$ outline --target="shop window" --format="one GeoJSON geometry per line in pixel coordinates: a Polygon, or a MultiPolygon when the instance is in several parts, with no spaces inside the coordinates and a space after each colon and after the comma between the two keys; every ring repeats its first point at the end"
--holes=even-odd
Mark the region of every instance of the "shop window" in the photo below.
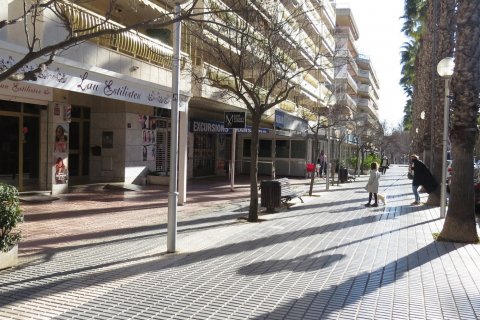
{"type": "Polygon", "coordinates": [[[74,118],[81,118],[82,114],[82,107],[76,106],[72,106],[71,113],[71,117],[74,118]]]}
{"type": "Polygon", "coordinates": [[[291,142],[291,158],[305,158],[306,154],[306,141],[302,140],[294,140],[292,141],[291,142]]]}
{"type": "Polygon", "coordinates": [[[289,158],[289,141],[287,140],[277,140],[276,143],[276,158],[289,158]]]}
{"type": "Polygon", "coordinates": [[[250,157],[251,155],[251,140],[249,139],[245,139],[243,142],[243,157],[250,157]]]}
{"type": "Polygon", "coordinates": [[[21,104],[17,102],[10,101],[6,101],[2,100],[1,102],[0,100],[0,111],[19,112],[21,111],[21,104]]]}
{"type": "Polygon", "coordinates": [[[29,104],[24,104],[24,113],[35,114],[37,115],[40,114],[41,106],[37,105],[29,104]]]}
{"type": "Polygon", "coordinates": [[[270,140],[259,140],[259,147],[258,156],[261,157],[272,157],[272,141],[270,140]]]}
{"type": "Polygon", "coordinates": [[[170,168],[171,141],[171,133],[169,129],[171,125],[169,119],[163,118],[157,118],[155,122],[155,129],[157,137],[156,142],[156,158],[155,156],[156,164],[156,171],[162,174],[168,175],[170,168]]]}

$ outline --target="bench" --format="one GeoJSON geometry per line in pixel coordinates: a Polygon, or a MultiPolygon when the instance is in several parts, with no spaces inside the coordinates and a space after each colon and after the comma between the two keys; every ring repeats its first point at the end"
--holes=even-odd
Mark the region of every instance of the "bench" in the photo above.
{"type": "Polygon", "coordinates": [[[276,181],[280,182],[281,190],[281,200],[288,208],[288,202],[295,198],[299,198],[303,204],[304,202],[302,198],[303,192],[299,192],[294,190],[291,186],[289,181],[288,178],[281,178],[276,180],[276,181]]]}

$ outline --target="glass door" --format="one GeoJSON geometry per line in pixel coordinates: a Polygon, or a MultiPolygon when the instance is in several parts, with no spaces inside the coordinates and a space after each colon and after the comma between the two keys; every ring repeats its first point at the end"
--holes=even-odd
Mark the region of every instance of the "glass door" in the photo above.
{"type": "Polygon", "coordinates": [[[22,179],[22,190],[34,190],[38,188],[39,184],[39,155],[40,151],[39,134],[39,118],[35,116],[24,116],[22,129],[20,133],[20,140],[23,147],[22,179]]]}
{"type": "Polygon", "coordinates": [[[39,169],[40,139],[39,119],[41,106],[30,104],[24,104],[16,102],[0,100],[0,138],[0,150],[1,154],[0,159],[0,182],[6,183],[15,186],[21,191],[39,189],[39,169]]]}
{"type": "Polygon", "coordinates": [[[193,176],[198,177],[214,175],[215,171],[215,135],[208,133],[199,133],[194,135],[193,165],[193,176]]]}
{"type": "Polygon", "coordinates": [[[19,122],[20,120],[18,116],[10,116],[0,115],[0,135],[2,138],[0,144],[0,151],[2,155],[0,158],[0,182],[6,183],[14,186],[18,188],[19,186],[18,172],[19,166],[19,122]]]}

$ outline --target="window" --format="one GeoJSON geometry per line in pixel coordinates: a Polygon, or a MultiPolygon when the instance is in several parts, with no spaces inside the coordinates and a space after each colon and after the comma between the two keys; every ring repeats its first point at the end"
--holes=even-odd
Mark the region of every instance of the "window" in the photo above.
{"type": "Polygon", "coordinates": [[[270,140],[259,140],[259,149],[258,153],[259,157],[272,157],[272,141],[270,140]]]}
{"type": "Polygon", "coordinates": [[[250,147],[251,149],[251,140],[249,139],[245,139],[243,142],[243,157],[249,157],[251,156],[251,152],[250,147]]]}
{"type": "Polygon", "coordinates": [[[291,150],[292,148],[291,154],[291,158],[305,158],[306,154],[306,141],[300,140],[295,140],[291,141],[291,150]]]}
{"type": "Polygon", "coordinates": [[[289,141],[287,140],[277,140],[276,143],[276,157],[279,158],[289,158],[289,141]]]}

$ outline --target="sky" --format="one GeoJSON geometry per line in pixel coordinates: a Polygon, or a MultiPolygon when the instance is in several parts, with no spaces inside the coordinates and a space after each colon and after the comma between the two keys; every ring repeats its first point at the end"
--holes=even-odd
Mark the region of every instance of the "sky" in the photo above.
{"type": "Polygon", "coordinates": [[[357,46],[359,53],[364,54],[370,57],[374,69],[379,80],[380,88],[379,114],[381,122],[385,120],[390,127],[396,127],[403,119],[403,111],[407,98],[402,88],[399,83],[401,75],[401,70],[400,57],[401,48],[407,39],[400,30],[403,24],[403,19],[399,18],[403,15],[404,0],[339,0],[337,3],[337,8],[351,8],[359,33],[359,38],[357,42],[357,46]]]}

